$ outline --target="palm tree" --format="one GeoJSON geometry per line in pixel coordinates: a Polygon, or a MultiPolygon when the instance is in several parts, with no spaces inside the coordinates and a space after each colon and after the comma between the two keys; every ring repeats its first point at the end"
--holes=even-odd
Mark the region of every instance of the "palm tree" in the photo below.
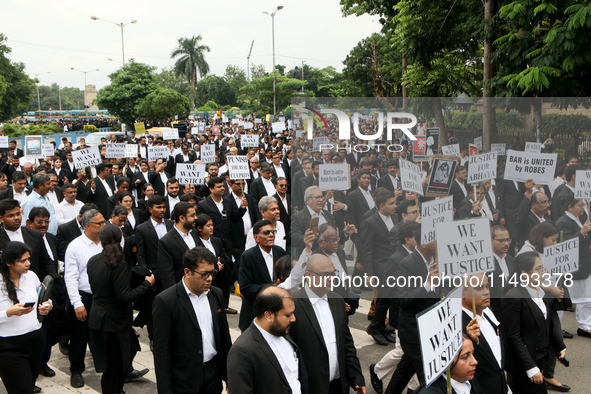
{"type": "Polygon", "coordinates": [[[195,111],[194,93],[197,80],[197,71],[202,78],[209,72],[209,66],[204,57],[204,52],[210,52],[210,47],[208,46],[199,44],[202,39],[200,35],[189,38],[182,38],[178,39],[178,46],[171,54],[171,58],[173,59],[179,56],[174,66],[175,72],[177,76],[184,75],[187,79],[191,86],[191,109],[195,111]]]}

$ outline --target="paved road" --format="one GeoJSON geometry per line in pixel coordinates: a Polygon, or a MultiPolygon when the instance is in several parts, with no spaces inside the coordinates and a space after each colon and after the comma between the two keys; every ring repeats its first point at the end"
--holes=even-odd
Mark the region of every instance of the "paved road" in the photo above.
{"type": "MultiPolygon", "coordinates": [[[[591,339],[575,336],[575,339],[565,340],[567,347],[567,357],[572,365],[567,369],[558,363],[556,376],[560,381],[572,387],[571,393],[584,394],[591,392],[591,369],[588,365],[591,352],[591,339]]],[[[51,394],[66,393],[84,393],[89,394],[100,393],[100,376],[94,372],[92,357],[88,354],[86,360],[87,368],[83,376],[87,385],[81,389],[74,389],[69,384],[69,363],[66,356],[63,356],[55,345],[50,365],[58,374],[52,378],[40,377],[37,384],[43,388],[43,393],[51,394]]],[[[374,393],[370,386],[368,368],[370,364],[375,362],[392,349],[392,345],[384,347],[375,344],[365,332],[368,323],[366,315],[369,308],[369,301],[362,299],[360,308],[349,322],[368,387],[367,393],[374,393]]],[[[143,328],[140,339],[143,351],[138,353],[134,363],[135,369],[149,368],[150,372],[142,379],[125,385],[125,391],[130,394],[148,394],[157,393],[152,355],[149,349],[147,333],[143,328]]],[[[576,332],[576,325],[575,314],[567,312],[564,319],[564,328],[571,332],[576,332]]],[[[240,332],[237,327],[238,323],[238,315],[229,315],[229,320],[233,341],[237,338],[240,332]]],[[[231,306],[239,311],[240,301],[239,297],[232,296],[231,306]]],[[[3,385],[0,386],[0,394],[6,393],[3,385]]]]}

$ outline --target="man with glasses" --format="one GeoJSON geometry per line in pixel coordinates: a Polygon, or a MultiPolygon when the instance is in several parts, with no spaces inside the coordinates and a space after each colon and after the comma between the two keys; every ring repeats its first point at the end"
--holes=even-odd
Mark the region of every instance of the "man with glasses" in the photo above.
{"type": "Polygon", "coordinates": [[[243,332],[249,327],[255,316],[253,308],[255,299],[261,288],[265,284],[274,282],[274,268],[275,262],[286,254],[285,250],[280,247],[275,245],[275,236],[276,231],[270,221],[266,220],[261,220],[254,224],[252,231],[257,245],[245,251],[240,258],[239,278],[240,292],[243,297],[241,307],[239,322],[239,327],[243,332]]]}
{"type": "Polygon", "coordinates": [[[490,308],[496,316],[501,316],[501,301],[506,292],[509,288],[507,285],[508,281],[515,272],[514,262],[515,258],[507,253],[512,242],[509,232],[503,225],[496,225],[491,227],[492,244],[495,262],[493,274],[494,279],[490,283],[490,293],[491,303],[490,308]]]}
{"type": "Polygon", "coordinates": [[[30,211],[35,207],[44,206],[50,213],[50,224],[48,230],[50,233],[56,235],[58,226],[54,208],[47,196],[47,195],[50,190],[52,181],[49,175],[40,173],[33,176],[33,185],[34,191],[30,194],[22,205],[23,213],[24,217],[28,217],[30,211]]]}
{"type": "Polygon", "coordinates": [[[187,251],[182,258],[183,274],[178,283],[159,294],[154,301],[154,357],[158,391],[170,393],[176,392],[220,393],[222,389],[222,380],[227,381],[226,359],[232,344],[226,315],[224,310],[221,290],[211,285],[216,272],[215,267],[217,260],[214,254],[204,247],[196,247],[187,251]]]}
{"type": "Polygon", "coordinates": [[[197,243],[198,234],[193,230],[197,214],[195,206],[187,202],[181,202],[176,205],[173,213],[175,223],[174,228],[165,235],[159,240],[158,255],[158,264],[160,272],[161,281],[163,289],[167,289],[179,281],[183,276],[183,268],[182,257],[186,251],[195,247],[197,243]]]}
{"type": "MultiPolygon", "coordinates": [[[[282,222],[280,220],[280,212],[277,200],[273,197],[269,196],[264,196],[259,202],[258,207],[263,220],[267,220],[272,223],[273,229],[275,232],[275,245],[279,246],[287,251],[286,246],[286,232],[282,222]]],[[[246,249],[256,246],[256,242],[255,242],[252,229],[247,233],[245,248],[246,249]]]]}
{"type": "Polygon", "coordinates": [[[453,206],[455,210],[457,216],[463,200],[468,197],[468,193],[466,184],[467,174],[467,169],[461,165],[457,165],[455,171],[455,179],[452,183],[450,189],[450,193],[453,197],[453,206]]]}
{"type": "MultiPolygon", "coordinates": [[[[286,178],[279,177],[276,181],[276,185],[275,185],[277,193],[273,197],[277,200],[280,213],[280,217],[279,219],[284,225],[286,234],[290,234],[290,230],[292,209],[291,202],[291,195],[287,192],[288,188],[288,182],[286,178]]],[[[288,251],[290,247],[291,241],[289,236],[287,239],[287,247],[286,251],[288,251]]]]}
{"type": "Polygon", "coordinates": [[[84,229],[84,233],[69,244],[65,255],[65,270],[64,277],[70,302],[73,306],[69,310],[72,327],[70,337],[69,356],[71,377],[71,387],[79,388],[84,386],[84,380],[82,376],[85,366],[86,349],[89,338],[89,331],[87,318],[92,306],[92,295],[86,268],[89,259],[95,255],[102,252],[102,246],[98,233],[105,223],[103,215],[97,209],[92,209],[85,212],[79,222],[84,229]]]}
{"type": "Polygon", "coordinates": [[[77,190],[75,186],[70,183],[66,183],[63,188],[63,192],[64,198],[59,205],[55,208],[55,212],[58,226],[68,222],[77,217],[84,203],[76,199],[77,195],[77,190]]]}
{"type": "Polygon", "coordinates": [[[406,222],[414,222],[418,220],[420,215],[419,208],[415,200],[404,200],[396,206],[396,212],[402,220],[402,221],[398,223],[390,230],[389,234],[390,240],[395,249],[395,253],[401,249],[402,247],[399,240],[399,236],[401,225],[406,222]]]}
{"type": "Polygon", "coordinates": [[[531,230],[535,225],[551,219],[548,215],[551,203],[547,195],[542,192],[537,192],[531,193],[531,188],[528,189],[529,185],[533,185],[533,182],[526,182],[526,188],[530,191],[523,200],[520,207],[517,218],[518,240],[518,247],[520,250],[531,230]]]}

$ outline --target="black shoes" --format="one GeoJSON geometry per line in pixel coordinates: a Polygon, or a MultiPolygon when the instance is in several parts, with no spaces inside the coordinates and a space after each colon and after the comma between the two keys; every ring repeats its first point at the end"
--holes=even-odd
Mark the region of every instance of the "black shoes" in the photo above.
{"type": "Polygon", "coordinates": [[[550,383],[547,381],[545,381],[546,386],[551,389],[562,392],[567,392],[571,390],[570,386],[563,384],[560,386],[555,385],[550,383]]]}
{"type": "Polygon", "coordinates": [[[565,330],[562,330],[563,338],[570,339],[574,338],[573,337],[573,334],[572,334],[565,330]]]}
{"type": "Polygon", "coordinates": [[[41,393],[42,389],[42,388],[38,386],[34,386],[33,393],[38,394],[36,393],[41,393]]]}
{"type": "Polygon", "coordinates": [[[82,378],[81,374],[72,374],[71,379],[71,386],[75,388],[80,388],[84,386],[85,385],[83,377],[82,378]]]}
{"type": "Polygon", "coordinates": [[[376,373],[374,372],[375,364],[371,364],[369,367],[370,376],[371,384],[374,390],[377,394],[383,394],[383,383],[378,377],[376,373]]]}
{"type": "Polygon", "coordinates": [[[140,378],[147,374],[149,370],[150,369],[146,368],[142,370],[141,371],[133,369],[132,371],[126,374],[125,379],[125,383],[127,383],[140,378]]]}
{"type": "Polygon", "coordinates": [[[387,346],[388,344],[388,339],[382,333],[374,331],[371,327],[372,326],[368,326],[366,330],[367,333],[373,338],[376,343],[382,346],[387,346]]]}
{"type": "Polygon", "coordinates": [[[66,343],[62,343],[61,340],[59,344],[59,349],[62,354],[67,356],[69,353],[69,346],[67,342],[66,343]]]}
{"type": "Polygon", "coordinates": [[[53,377],[56,375],[55,371],[48,366],[45,368],[41,368],[39,372],[42,375],[46,377],[53,377]]]}
{"type": "Polygon", "coordinates": [[[393,334],[395,332],[395,328],[392,326],[388,324],[385,327],[385,331],[390,334],[393,334]]]}
{"type": "Polygon", "coordinates": [[[229,308],[225,308],[226,315],[227,314],[237,314],[237,310],[227,307],[229,308]]]}
{"type": "Polygon", "coordinates": [[[153,345],[153,340],[150,340],[150,349],[153,353],[154,350],[153,345]]]}
{"type": "Polygon", "coordinates": [[[383,334],[387,341],[391,343],[396,343],[396,338],[389,333],[385,331],[383,334]]]}
{"type": "Polygon", "coordinates": [[[579,328],[578,330],[577,328],[577,335],[585,337],[587,337],[591,338],[591,332],[586,331],[579,328]]]}

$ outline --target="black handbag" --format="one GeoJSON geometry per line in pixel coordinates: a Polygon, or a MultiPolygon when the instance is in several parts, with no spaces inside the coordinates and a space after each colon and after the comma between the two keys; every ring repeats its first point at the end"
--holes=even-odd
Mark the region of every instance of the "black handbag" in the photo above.
{"type": "MultiPolygon", "coordinates": [[[[54,280],[52,276],[47,275],[42,282],[37,290],[38,294],[38,299],[37,306],[41,305],[49,300],[51,293],[53,289],[54,280]]],[[[43,321],[45,316],[41,315],[37,307],[37,318],[40,323],[44,322],[43,321]]]]}

